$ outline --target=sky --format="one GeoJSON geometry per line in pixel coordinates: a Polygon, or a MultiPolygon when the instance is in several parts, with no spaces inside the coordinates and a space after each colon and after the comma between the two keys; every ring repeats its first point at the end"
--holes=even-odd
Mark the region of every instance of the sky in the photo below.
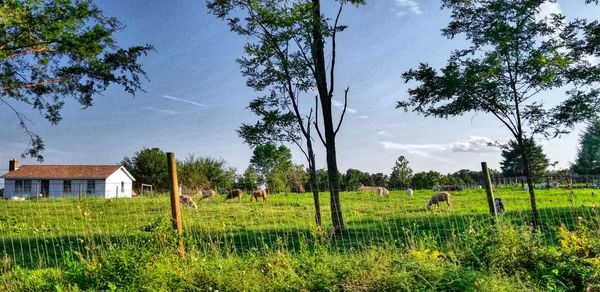
{"type": "MultiPolygon", "coordinates": [[[[247,87],[236,60],[243,55],[243,44],[248,40],[229,31],[226,23],[209,14],[203,1],[174,1],[110,0],[96,2],[106,15],[118,18],[126,27],[115,35],[121,47],[150,43],[157,50],[140,60],[149,76],[143,84],[144,91],[131,96],[115,86],[95,98],[93,107],[85,109],[70,99],[62,112],[63,120],[56,126],[52,126],[38,113],[23,105],[14,104],[31,119],[31,127],[44,138],[46,147],[44,164],[115,164],[145,147],[158,147],[182,159],[190,154],[224,159],[240,173],[248,166],[253,150],[235,133],[241,124],[256,122],[256,117],[246,108],[250,100],[260,94],[247,87]]],[[[389,174],[397,157],[404,154],[414,171],[435,170],[444,173],[465,169],[479,170],[481,161],[487,161],[490,167],[499,169],[500,151],[486,145],[492,141],[506,142],[510,137],[508,131],[492,116],[481,113],[468,113],[461,117],[447,119],[427,118],[395,109],[396,101],[407,97],[408,86],[402,82],[402,73],[424,61],[435,67],[443,66],[452,50],[467,47],[461,39],[449,40],[441,36],[440,30],[450,21],[449,12],[440,9],[440,1],[385,0],[368,2],[366,6],[347,8],[341,18],[342,23],[350,27],[338,37],[335,115],[340,116],[343,89],[349,86],[349,109],[337,139],[338,166],[341,171],[352,168],[389,174]]],[[[11,111],[5,105],[0,108],[0,172],[7,171],[9,159],[18,158],[22,164],[39,164],[31,158],[19,158],[29,142],[11,111]]],[[[554,140],[540,140],[551,161],[559,161],[558,167],[566,167],[575,158],[580,126],[573,133],[554,140]]],[[[600,6],[584,5],[582,0],[568,0],[543,6],[543,14],[561,12],[568,17],[599,18],[600,6]]],[[[317,144],[317,167],[326,168],[324,147],[317,144]]],[[[550,92],[541,97],[545,103],[552,104],[561,98],[561,92],[550,92]]],[[[294,162],[306,164],[303,156],[292,144],[294,162]]]]}

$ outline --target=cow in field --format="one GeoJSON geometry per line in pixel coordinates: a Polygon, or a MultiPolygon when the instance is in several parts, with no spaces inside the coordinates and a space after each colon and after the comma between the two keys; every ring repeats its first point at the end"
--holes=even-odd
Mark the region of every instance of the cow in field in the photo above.
{"type": "Polygon", "coordinates": [[[432,205],[436,205],[439,209],[439,203],[442,202],[446,202],[449,208],[451,207],[450,200],[450,194],[446,192],[440,192],[436,194],[431,196],[426,206],[427,211],[428,210],[430,209],[432,205]]]}
{"type": "Polygon", "coordinates": [[[237,200],[241,200],[242,194],[243,196],[243,191],[240,189],[235,189],[228,193],[225,199],[226,200],[237,198],[239,199],[237,200]]]}
{"type": "Polygon", "coordinates": [[[267,194],[266,190],[260,188],[256,188],[254,192],[252,194],[250,201],[256,200],[257,202],[259,197],[262,198],[263,202],[266,202],[267,200],[267,194]]]}

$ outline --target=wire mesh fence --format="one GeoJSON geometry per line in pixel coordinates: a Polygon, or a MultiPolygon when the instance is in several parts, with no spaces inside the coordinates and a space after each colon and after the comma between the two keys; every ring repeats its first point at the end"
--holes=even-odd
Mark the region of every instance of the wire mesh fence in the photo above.
{"type": "MultiPolygon", "coordinates": [[[[251,252],[274,246],[294,250],[315,242],[324,243],[333,251],[345,252],[380,244],[410,245],[422,240],[433,240],[443,243],[479,224],[492,226],[494,221],[489,211],[485,190],[477,184],[453,188],[448,202],[443,201],[426,208],[431,197],[445,187],[415,189],[411,195],[404,189],[387,186],[389,193],[381,195],[376,188],[359,191],[341,183],[340,194],[345,229],[341,235],[333,237],[329,191],[318,189],[323,226],[316,226],[313,195],[308,187],[305,193],[279,193],[271,191],[265,200],[251,200],[252,190],[242,190],[243,196],[227,199],[232,189],[218,188],[214,196],[203,198],[202,191],[182,188],[183,193],[194,200],[197,208],[182,206],[184,241],[187,248],[208,254],[241,253],[251,252]]],[[[102,249],[121,244],[134,244],[138,241],[157,236],[160,230],[170,229],[170,199],[168,194],[147,192],[143,195],[115,196],[106,193],[117,191],[121,195],[121,184],[107,184],[103,186],[96,185],[94,193],[89,191],[61,193],[29,192],[26,186],[17,187],[0,185],[5,199],[0,201],[0,256],[8,257],[23,266],[44,267],[63,264],[73,253],[88,257],[102,249]]],[[[597,187],[598,178],[589,177],[570,177],[564,181],[539,177],[534,187],[540,220],[540,230],[549,241],[554,240],[557,227],[575,228],[582,224],[595,230],[600,230],[597,206],[600,198],[597,187]]],[[[501,219],[519,225],[530,225],[532,218],[530,196],[526,185],[519,178],[494,178],[494,196],[502,200],[504,210],[498,214],[501,219]]],[[[49,189],[64,189],[64,185],[49,185],[49,189]]]]}

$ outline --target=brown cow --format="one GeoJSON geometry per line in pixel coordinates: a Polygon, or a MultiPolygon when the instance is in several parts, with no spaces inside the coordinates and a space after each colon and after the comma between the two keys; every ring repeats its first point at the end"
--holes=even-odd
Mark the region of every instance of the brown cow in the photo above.
{"type": "Polygon", "coordinates": [[[431,206],[435,204],[439,209],[439,203],[442,202],[446,202],[449,208],[451,207],[450,200],[450,194],[446,192],[440,192],[436,194],[431,196],[428,203],[427,202],[426,208],[428,211],[431,207],[431,206]]]}
{"type": "Polygon", "coordinates": [[[193,209],[197,209],[197,205],[196,204],[190,196],[186,195],[181,195],[179,196],[180,204],[183,204],[193,209]]]}
{"type": "Polygon", "coordinates": [[[259,197],[262,197],[264,203],[267,199],[267,194],[266,190],[259,188],[257,188],[253,193],[251,198],[250,201],[256,200],[257,202],[259,197]]]}
{"type": "Polygon", "coordinates": [[[243,191],[240,189],[234,189],[226,196],[225,200],[233,199],[234,198],[238,198],[239,201],[241,201],[241,198],[243,194],[243,191]]]}

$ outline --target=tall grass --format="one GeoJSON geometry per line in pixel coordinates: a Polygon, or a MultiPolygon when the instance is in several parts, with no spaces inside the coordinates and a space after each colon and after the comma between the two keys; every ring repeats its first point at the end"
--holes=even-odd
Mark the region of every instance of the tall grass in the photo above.
{"type": "MultiPolygon", "coordinates": [[[[412,199],[401,192],[393,192],[388,199],[369,194],[351,192],[341,195],[348,230],[342,237],[330,237],[328,225],[318,232],[312,221],[312,196],[288,194],[270,196],[267,203],[249,203],[249,196],[241,200],[224,202],[222,198],[200,201],[198,210],[184,209],[184,225],[187,254],[182,260],[176,256],[176,238],[170,225],[168,200],[166,196],[113,200],[67,198],[26,202],[0,202],[0,291],[39,290],[69,291],[86,290],[216,290],[225,291],[340,290],[346,291],[417,290],[560,290],[599,289],[600,251],[600,226],[595,206],[598,200],[593,190],[547,190],[539,192],[539,206],[544,227],[540,230],[532,230],[529,225],[529,202],[523,190],[498,189],[497,193],[505,202],[508,211],[495,225],[489,217],[483,190],[472,190],[453,193],[452,208],[426,211],[424,206],[431,192],[419,190],[412,199]]],[[[324,219],[329,215],[327,197],[323,194],[324,219]]]]}

